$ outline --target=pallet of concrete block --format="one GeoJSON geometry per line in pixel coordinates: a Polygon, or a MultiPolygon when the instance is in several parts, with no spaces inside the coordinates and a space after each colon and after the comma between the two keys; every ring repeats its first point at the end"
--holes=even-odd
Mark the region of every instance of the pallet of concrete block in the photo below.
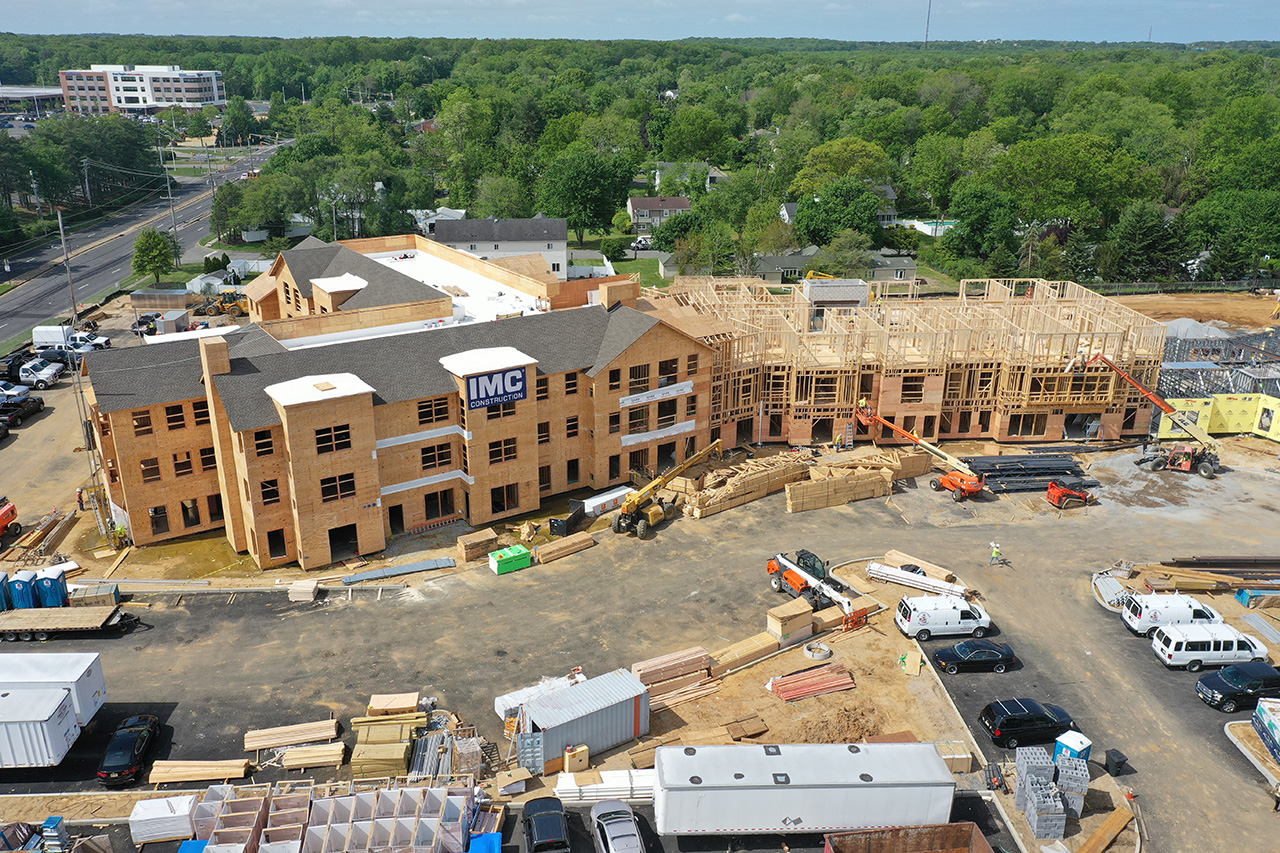
{"type": "Polygon", "coordinates": [[[596,541],[592,535],[584,530],[562,538],[533,548],[533,554],[537,563],[544,564],[581,551],[596,545],[596,541]]]}
{"type": "Polygon", "coordinates": [[[247,731],[244,736],[244,750],[248,752],[331,740],[338,735],[338,721],[334,719],[290,725],[266,729],[247,731]]]}
{"type": "Polygon", "coordinates": [[[634,663],[630,671],[646,686],[688,675],[698,673],[706,673],[711,665],[711,656],[704,647],[694,647],[650,659],[634,663]]]}
{"type": "Polygon", "coordinates": [[[457,537],[457,541],[460,563],[485,558],[492,551],[497,550],[498,538],[497,533],[491,529],[484,529],[457,537]]]}
{"type": "Polygon", "coordinates": [[[711,676],[718,677],[730,671],[753,663],[779,650],[780,646],[779,640],[766,631],[712,653],[713,663],[711,670],[711,676]]]}
{"type": "Polygon", "coordinates": [[[353,749],[351,759],[352,778],[394,777],[404,775],[407,771],[410,746],[408,743],[360,743],[353,749]]]}
{"type": "Polygon", "coordinates": [[[808,454],[781,454],[776,456],[750,460],[727,470],[721,469],[705,474],[703,489],[689,496],[684,508],[684,514],[697,518],[702,518],[764,497],[785,488],[787,484],[808,478],[811,458],[808,454]]]}
{"type": "Polygon", "coordinates": [[[196,833],[193,817],[197,803],[196,795],[180,796],[141,800],[135,804],[129,818],[130,836],[137,847],[147,843],[193,838],[196,833]]]}
{"type": "Polygon", "coordinates": [[[853,468],[849,469],[827,468],[815,468],[815,473],[824,478],[788,483],[786,487],[788,514],[841,505],[856,501],[888,495],[892,492],[892,476],[884,469],[853,468]]]}
{"type": "Polygon", "coordinates": [[[248,775],[250,763],[246,758],[233,760],[190,761],[178,760],[154,761],[147,781],[153,784],[160,784],[176,782],[207,781],[239,779],[248,775]]]}

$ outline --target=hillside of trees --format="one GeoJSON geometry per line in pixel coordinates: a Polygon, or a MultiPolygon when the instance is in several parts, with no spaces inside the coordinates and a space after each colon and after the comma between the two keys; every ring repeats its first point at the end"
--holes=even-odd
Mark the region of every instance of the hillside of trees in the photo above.
{"type": "MultiPolygon", "coordinates": [[[[656,161],[701,164],[661,192],[691,194],[695,210],[665,236],[692,260],[724,271],[749,269],[752,256],[813,242],[842,251],[864,245],[909,248],[912,241],[874,221],[882,185],[893,186],[902,218],[956,220],[948,235],[920,247],[921,259],[958,277],[1017,274],[1113,281],[1185,279],[1188,260],[1201,255],[1200,277],[1232,279],[1250,275],[1280,255],[1280,47],[1267,43],[1196,45],[1010,43],[866,44],[813,39],[695,39],[673,42],[333,38],[297,39],[0,35],[0,78],[7,83],[56,81],[57,70],[99,63],[169,64],[222,70],[231,99],[222,135],[267,131],[298,139],[269,163],[261,179],[221,193],[214,226],[220,231],[306,211],[324,236],[391,233],[412,227],[405,210],[448,204],[478,216],[565,215],[577,231],[607,231],[624,203],[634,175],[656,161]],[[243,104],[245,98],[271,101],[269,117],[256,124],[243,104]],[[711,165],[730,174],[708,192],[698,170],[711,165]],[[781,224],[776,212],[784,201],[800,205],[794,227],[781,224]],[[429,118],[435,129],[420,134],[411,123],[429,118]]],[[[28,162],[75,163],[60,120],[49,120],[24,142],[0,140],[0,187],[13,205],[28,162]]],[[[72,119],[90,125],[120,119],[72,119]]]]}

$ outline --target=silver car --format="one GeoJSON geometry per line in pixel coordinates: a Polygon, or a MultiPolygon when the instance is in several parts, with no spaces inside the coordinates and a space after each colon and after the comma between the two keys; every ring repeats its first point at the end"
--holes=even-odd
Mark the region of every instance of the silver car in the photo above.
{"type": "Polygon", "coordinates": [[[27,386],[18,384],[7,381],[0,381],[0,398],[19,397],[24,397],[29,395],[31,389],[27,386]]]}
{"type": "Polygon", "coordinates": [[[592,830],[591,835],[597,853],[643,853],[644,847],[638,824],[631,806],[621,800],[605,800],[594,806],[590,813],[592,830]]]}

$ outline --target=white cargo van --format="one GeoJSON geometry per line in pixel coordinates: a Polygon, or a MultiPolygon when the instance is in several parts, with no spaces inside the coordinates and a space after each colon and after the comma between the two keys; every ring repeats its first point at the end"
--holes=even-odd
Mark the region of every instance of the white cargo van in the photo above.
{"type": "Polygon", "coordinates": [[[1197,672],[1206,665],[1217,666],[1265,660],[1268,652],[1266,647],[1254,637],[1244,634],[1225,624],[1167,625],[1157,629],[1152,640],[1152,650],[1166,667],[1184,666],[1188,671],[1197,672]]]}
{"type": "Polygon", "coordinates": [[[1156,629],[1165,625],[1178,624],[1218,624],[1223,622],[1222,616],[1212,608],[1201,603],[1191,596],[1180,593],[1167,594],[1134,595],[1123,605],[1122,620],[1132,633],[1153,637],[1156,629]]]}
{"type": "Polygon", "coordinates": [[[933,596],[905,597],[898,604],[895,615],[895,624],[906,635],[922,641],[934,636],[957,635],[970,635],[976,638],[984,637],[991,627],[990,617],[980,605],[955,596],[933,596]]]}

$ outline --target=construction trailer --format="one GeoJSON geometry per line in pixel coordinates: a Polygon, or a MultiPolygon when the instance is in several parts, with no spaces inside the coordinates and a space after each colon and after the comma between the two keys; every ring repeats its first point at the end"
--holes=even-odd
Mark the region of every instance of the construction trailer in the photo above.
{"type": "Polygon", "coordinates": [[[1099,351],[1150,387],[1156,382],[1164,352],[1164,325],[1073,282],[1020,279],[966,280],[958,297],[920,299],[911,287],[902,294],[879,294],[871,306],[823,310],[820,324],[801,288],[776,294],[758,278],[678,277],[667,291],[645,290],[637,306],[713,348],[710,426],[727,444],[786,441],[793,445],[865,440],[899,441],[877,424],[860,425],[856,414],[861,402],[902,429],[928,441],[990,438],[1001,441],[1051,441],[1083,433],[1088,421],[1098,421],[1102,439],[1145,435],[1152,409],[1140,393],[1104,367],[1076,368],[1099,351]]]}
{"type": "Polygon", "coordinates": [[[77,723],[70,692],[66,688],[51,687],[40,689],[0,689],[0,769],[55,766],[61,762],[79,735],[81,728],[77,723]]]}
{"type": "Polygon", "coordinates": [[[77,726],[86,726],[107,699],[107,689],[99,653],[42,653],[24,654],[8,653],[0,655],[0,690],[65,689],[69,691],[77,726]]]}
{"type": "Polygon", "coordinates": [[[654,802],[656,830],[663,835],[717,835],[810,833],[947,823],[950,817],[955,790],[955,778],[932,743],[722,745],[687,747],[658,747],[655,756],[654,802]]]}
{"type": "Polygon", "coordinates": [[[544,692],[527,699],[517,712],[514,736],[519,764],[535,774],[550,774],[563,770],[566,748],[586,745],[590,756],[648,734],[650,711],[648,688],[628,670],[620,669],[550,692],[544,692]]]}

